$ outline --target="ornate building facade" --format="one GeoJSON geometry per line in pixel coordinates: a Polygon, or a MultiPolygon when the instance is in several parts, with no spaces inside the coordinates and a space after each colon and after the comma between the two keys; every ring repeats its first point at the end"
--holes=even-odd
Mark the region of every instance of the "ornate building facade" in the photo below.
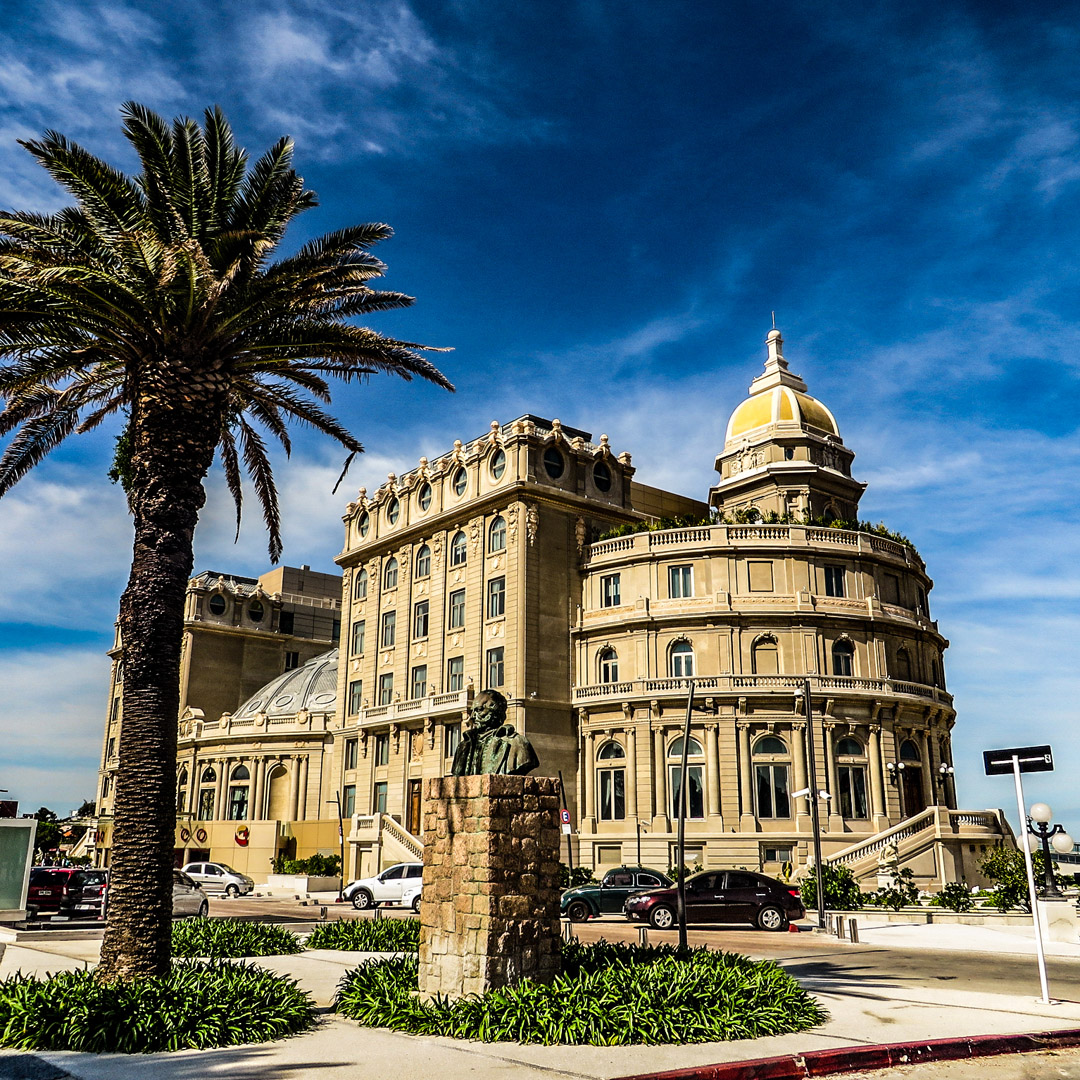
{"type": "MultiPolygon", "coordinates": [[[[190,707],[182,718],[177,800],[188,824],[178,831],[178,852],[190,857],[198,832],[256,873],[277,850],[334,850],[328,801],[339,799],[349,824],[348,874],[357,875],[418,852],[423,779],[447,774],[473,692],[492,686],[508,697],[508,720],[529,737],[541,760],[540,772],[561,777],[573,821],[575,858],[595,867],[638,861],[665,867],[673,861],[683,725],[691,679],[695,682],[687,776],[687,858],[707,866],[747,866],[775,873],[807,863],[810,838],[808,747],[813,744],[825,854],[872,879],[880,850],[891,842],[925,885],[977,876],[976,861],[1005,829],[994,812],[957,810],[950,735],[956,715],[944,682],[944,638],[930,615],[931,579],[912,545],[855,525],[864,485],[852,477],[853,452],[843,444],[835,418],[788,367],[775,329],[768,335],[765,369],[730,416],[707,502],[644,486],[635,479],[631,456],[580,430],[528,414],[489,432],[358,496],[346,509],[337,651],[321,654],[314,637],[302,671],[285,672],[201,717],[190,707]],[[259,847],[238,857],[226,821],[249,820],[247,844],[259,847]],[[809,681],[812,731],[808,731],[802,687],[809,681]]],[[[191,613],[204,613],[208,583],[195,579],[191,613]]]]}

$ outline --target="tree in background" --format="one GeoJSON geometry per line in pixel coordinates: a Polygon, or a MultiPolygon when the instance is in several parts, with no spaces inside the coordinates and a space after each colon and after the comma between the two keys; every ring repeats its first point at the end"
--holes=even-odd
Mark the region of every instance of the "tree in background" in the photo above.
{"type": "Polygon", "coordinates": [[[219,109],[206,110],[202,126],[187,117],[168,122],[135,102],[123,106],[124,134],[138,154],[142,172],[127,176],[54,131],[23,145],[76,202],[51,216],[20,211],[0,215],[0,436],[15,432],[0,459],[0,497],[71,433],[91,431],[112,415],[125,419],[113,473],[124,485],[134,524],[133,559],[118,615],[125,670],[115,798],[109,917],[97,975],[105,981],[169,970],[180,651],[185,591],[193,564],[193,532],[205,500],[204,481],[217,453],[240,515],[241,474],[246,469],[260,503],[274,562],[282,553],[278,502],[264,432],[291,450],[287,424],[294,421],[333,437],[352,456],[363,447],[323,406],[330,401],[329,377],[350,382],[380,372],[425,379],[451,389],[445,377],[409,343],[387,338],[347,320],[412,303],[411,297],[368,287],[386,268],[368,249],[392,234],[386,225],[356,225],[310,241],[292,256],[270,262],[291,220],[317,202],[292,167],[293,143],[284,137],[252,165],[219,109]]]}

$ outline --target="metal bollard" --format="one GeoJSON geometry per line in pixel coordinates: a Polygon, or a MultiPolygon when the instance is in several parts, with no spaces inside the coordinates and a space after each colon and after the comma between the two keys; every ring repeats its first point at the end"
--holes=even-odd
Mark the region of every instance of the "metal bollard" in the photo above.
{"type": "Polygon", "coordinates": [[[859,943],[858,927],[856,918],[852,917],[848,921],[849,936],[852,943],[859,943]]]}
{"type": "Polygon", "coordinates": [[[642,948],[648,947],[648,928],[644,925],[637,926],[638,938],[638,946],[642,948]]]}
{"type": "Polygon", "coordinates": [[[569,919],[564,919],[562,922],[562,936],[563,940],[569,942],[574,940],[574,934],[572,924],[569,919]]]}
{"type": "Polygon", "coordinates": [[[837,916],[835,920],[835,933],[837,938],[841,940],[845,940],[845,928],[843,916],[837,916]]]}
{"type": "Polygon", "coordinates": [[[320,906],[320,919],[324,921],[327,919],[327,906],[320,906]]]}
{"type": "Polygon", "coordinates": [[[377,921],[382,919],[383,917],[382,911],[380,907],[375,907],[373,910],[373,919],[377,921]]]}
{"type": "Polygon", "coordinates": [[[829,934],[834,934],[834,919],[832,914],[827,911],[824,915],[824,931],[829,934]]]}

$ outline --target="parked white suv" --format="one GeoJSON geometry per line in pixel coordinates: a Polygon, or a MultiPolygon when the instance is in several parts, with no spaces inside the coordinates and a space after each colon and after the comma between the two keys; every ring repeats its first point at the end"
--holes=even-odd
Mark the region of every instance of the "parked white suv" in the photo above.
{"type": "Polygon", "coordinates": [[[184,866],[181,870],[199,884],[206,893],[223,893],[227,896],[234,897],[250,892],[254,886],[254,880],[246,875],[239,873],[226,864],[209,862],[193,862],[184,866]]]}
{"type": "Polygon", "coordinates": [[[354,907],[359,910],[376,907],[383,903],[400,905],[405,891],[419,885],[422,874],[422,863],[417,862],[395,864],[375,876],[351,882],[344,891],[344,897],[352,902],[354,907]]]}

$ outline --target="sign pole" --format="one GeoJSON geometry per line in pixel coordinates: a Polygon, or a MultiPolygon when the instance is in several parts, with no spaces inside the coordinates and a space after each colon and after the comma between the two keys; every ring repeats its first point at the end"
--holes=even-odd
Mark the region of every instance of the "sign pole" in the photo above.
{"type": "MultiPolygon", "coordinates": [[[[1037,896],[1034,878],[1032,856],[1025,840],[1021,845],[1023,850],[1033,922],[1042,995],[1041,1000],[1043,1004],[1050,1005],[1043,940],[1037,905],[1037,896]]],[[[1026,817],[1025,805],[1022,788],[1020,762],[1019,755],[1013,754],[1012,763],[1019,820],[1022,830],[1026,817]]]]}
{"type": "Polygon", "coordinates": [[[561,770],[558,770],[558,776],[562,801],[562,811],[560,818],[563,827],[563,831],[567,834],[568,856],[568,864],[571,875],[571,884],[573,875],[574,867],[571,830],[567,827],[569,815],[564,784],[561,770]]]}
{"type": "Polygon", "coordinates": [[[677,889],[677,910],[679,925],[679,945],[683,950],[687,947],[686,903],[685,824],[687,801],[688,746],[689,742],[695,682],[692,677],[688,686],[688,698],[683,733],[679,793],[677,803],[677,868],[678,872],[677,889]]]}

